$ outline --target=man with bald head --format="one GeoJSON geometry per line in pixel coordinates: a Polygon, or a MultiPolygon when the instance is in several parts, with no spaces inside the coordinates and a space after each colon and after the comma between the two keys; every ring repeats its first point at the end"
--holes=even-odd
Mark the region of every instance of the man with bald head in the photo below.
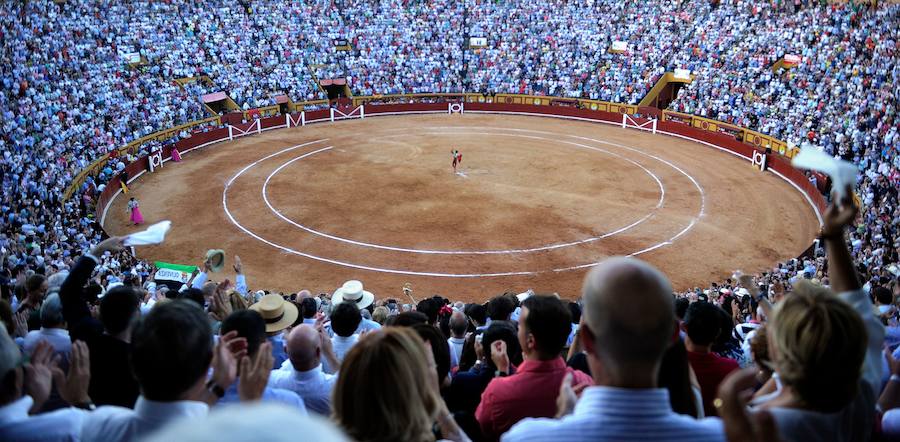
{"type": "Polygon", "coordinates": [[[460,310],[453,310],[448,323],[451,336],[448,340],[451,356],[451,369],[456,368],[459,364],[459,359],[462,354],[462,350],[465,343],[465,336],[468,326],[468,321],[465,314],[460,310]]]}
{"type": "MultiPolygon", "coordinates": [[[[568,414],[560,419],[525,419],[501,437],[503,441],[535,441],[553,439],[570,441],[645,440],[663,441],[668,440],[721,441],[725,439],[720,422],[712,420],[699,421],[672,411],[667,390],[657,387],[657,379],[663,354],[671,343],[675,329],[674,309],[671,286],[665,275],[645,262],[632,258],[615,257],[601,262],[586,277],[582,292],[584,307],[580,335],[596,386],[586,387],[572,410],[570,404],[559,411],[559,415],[568,414]]],[[[571,378],[566,377],[563,388],[572,399],[571,378]]]]}
{"type": "Polygon", "coordinates": [[[324,331],[306,324],[301,324],[293,329],[286,339],[286,347],[289,363],[278,370],[273,371],[270,377],[268,387],[273,388],[281,388],[295,392],[301,397],[309,411],[325,416],[329,416],[331,412],[331,393],[336,381],[336,376],[324,372],[322,366],[322,357],[326,360],[330,367],[340,367],[331,345],[331,340],[324,331]]]}

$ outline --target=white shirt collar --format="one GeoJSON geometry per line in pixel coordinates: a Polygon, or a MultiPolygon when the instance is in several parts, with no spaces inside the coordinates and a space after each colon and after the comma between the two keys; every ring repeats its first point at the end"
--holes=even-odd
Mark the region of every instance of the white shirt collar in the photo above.
{"type": "Polygon", "coordinates": [[[155,421],[168,421],[174,418],[183,417],[188,417],[197,418],[207,416],[209,408],[206,403],[195,401],[184,401],[162,402],[149,400],[140,395],[136,402],[134,410],[135,414],[146,420],[155,421]]]}
{"type": "Polygon", "coordinates": [[[30,396],[26,395],[19,399],[1,407],[0,408],[0,425],[5,425],[11,423],[27,420],[30,417],[28,413],[33,404],[33,400],[30,396]]]}
{"type": "Polygon", "coordinates": [[[313,381],[319,379],[323,371],[323,367],[321,363],[319,365],[312,369],[305,371],[299,371],[293,368],[293,378],[298,381],[305,382],[313,381]]]}
{"type": "Polygon", "coordinates": [[[358,338],[358,334],[353,334],[347,337],[343,337],[335,334],[335,336],[333,337],[336,342],[345,343],[356,342],[358,338]]]}
{"type": "Polygon", "coordinates": [[[69,335],[68,330],[60,328],[47,328],[41,327],[40,330],[41,334],[61,336],[68,337],[69,335]]]}

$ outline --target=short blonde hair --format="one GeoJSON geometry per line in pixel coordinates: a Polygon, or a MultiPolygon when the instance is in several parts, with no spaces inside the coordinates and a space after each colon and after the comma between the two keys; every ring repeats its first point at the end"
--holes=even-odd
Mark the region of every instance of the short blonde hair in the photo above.
{"type": "Polygon", "coordinates": [[[770,325],[771,341],[775,348],[775,367],[782,381],[797,392],[802,403],[808,408],[824,412],[835,412],[841,410],[857,395],[867,344],[867,333],[861,317],[850,305],[840,299],[829,289],[802,281],[794,286],[794,291],[777,304],[770,325]]]}
{"type": "Polygon", "coordinates": [[[434,441],[432,427],[440,399],[425,353],[426,348],[421,338],[412,329],[389,327],[366,335],[349,351],[342,363],[341,372],[333,392],[333,419],[352,438],[360,442],[389,441],[434,441]]]}
{"type": "Polygon", "coordinates": [[[387,307],[383,306],[379,306],[374,309],[372,315],[372,319],[379,324],[384,325],[390,313],[387,307]]]}

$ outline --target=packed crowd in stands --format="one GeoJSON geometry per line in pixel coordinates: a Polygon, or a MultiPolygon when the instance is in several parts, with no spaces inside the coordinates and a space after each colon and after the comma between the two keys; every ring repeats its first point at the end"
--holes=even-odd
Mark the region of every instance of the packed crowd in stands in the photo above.
{"type": "Polygon", "coordinates": [[[765,286],[766,279],[740,274],[718,294],[702,293],[693,298],[675,296],[666,274],[634,258],[609,258],[587,273],[579,302],[566,302],[554,294],[504,293],[482,304],[467,304],[436,296],[417,300],[411,290],[393,298],[368,292],[360,281],[348,281],[329,294],[314,295],[307,290],[286,294],[250,290],[240,258],[233,257],[234,283],[222,275],[225,259],[210,254],[186,284],[165,284],[147,277],[151,271],[122,252],[124,238],[115,236],[58,263],[47,263],[44,274],[22,270],[4,289],[0,310],[0,437],[14,441],[99,440],[244,440],[253,439],[296,440],[296,432],[272,433],[272,423],[302,430],[304,440],[342,440],[586,440],[863,440],[900,437],[900,354],[884,349],[900,343],[895,284],[871,284],[860,278],[846,233],[852,231],[860,210],[850,197],[828,207],[821,235],[829,265],[828,282],[805,279],[765,286]]]}
{"type": "Polygon", "coordinates": [[[803,3],[633,1],[302,2],[254,1],[249,9],[236,2],[107,2],[76,0],[64,2],[14,2],[0,8],[2,93],[0,237],[0,321],[0,440],[129,440],[159,430],[154,440],[247,439],[293,422],[321,440],[548,440],[645,439],[772,440],[771,418],[784,440],[866,440],[879,433],[900,438],[900,308],[900,256],[900,164],[897,108],[900,6],[810,5],[803,3]],[[364,95],[409,92],[513,92],[638,103],[665,70],[689,68],[695,76],[669,109],[732,122],[799,144],[811,143],[858,165],[859,216],[849,220],[845,211],[827,215],[822,249],[758,275],[741,275],[675,294],[662,275],[640,262],[615,260],[601,264],[588,276],[581,301],[566,304],[553,297],[527,294],[496,296],[484,305],[372,295],[353,281],[327,295],[267,293],[264,281],[208,282],[212,268],[204,268],[185,288],[156,285],[151,266],[119,251],[117,239],[106,241],[92,214],[93,199],[133,159],[191,134],[188,130],[165,142],[153,141],[112,159],[73,199],[62,201],[66,185],[93,160],[147,134],[208,116],[198,97],[223,90],[243,109],[274,104],[274,97],[285,93],[295,101],[324,98],[312,78],[346,77],[353,93],[364,95]],[[770,67],[786,53],[802,57],[798,67],[775,72],[770,67]],[[179,86],[173,79],[204,75],[213,82],[179,86]],[[487,37],[486,48],[470,50],[464,37],[487,37]],[[613,40],[628,44],[624,55],[608,52],[613,40]],[[142,56],[137,66],[123,62],[123,52],[142,56]],[[334,39],[347,39],[352,50],[335,51],[334,39]],[[748,414],[740,392],[754,389],[748,414]],[[175,422],[179,416],[200,419],[187,426],[175,422]],[[837,240],[843,225],[849,225],[846,244],[837,240]],[[262,403],[229,409],[226,402],[262,403]]]}

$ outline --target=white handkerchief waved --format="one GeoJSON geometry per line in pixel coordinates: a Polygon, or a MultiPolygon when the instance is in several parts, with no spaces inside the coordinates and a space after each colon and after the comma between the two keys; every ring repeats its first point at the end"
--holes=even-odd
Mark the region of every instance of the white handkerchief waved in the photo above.
{"type": "Polygon", "coordinates": [[[832,188],[839,200],[846,196],[845,192],[848,185],[852,188],[856,183],[857,168],[851,163],[837,159],[815,148],[803,148],[798,155],[793,158],[792,165],[797,168],[805,169],[822,172],[828,175],[832,181],[832,188]]]}
{"type": "Polygon", "coordinates": [[[124,241],[124,246],[134,246],[159,244],[163,242],[166,234],[171,227],[171,221],[166,220],[149,226],[146,230],[128,235],[124,241]]]}

